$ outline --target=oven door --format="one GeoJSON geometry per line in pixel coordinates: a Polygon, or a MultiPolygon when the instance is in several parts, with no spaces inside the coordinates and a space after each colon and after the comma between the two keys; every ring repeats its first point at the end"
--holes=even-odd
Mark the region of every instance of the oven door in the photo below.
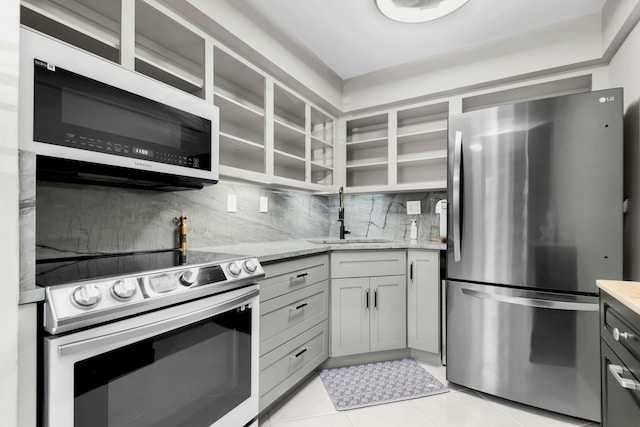
{"type": "Polygon", "coordinates": [[[50,427],[101,427],[224,426],[235,427],[247,425],[258,413],[258,286],[252,286],[190,302],[109,324],[62,336],[45,338],[45,404],[44,425],[50,427]]]}

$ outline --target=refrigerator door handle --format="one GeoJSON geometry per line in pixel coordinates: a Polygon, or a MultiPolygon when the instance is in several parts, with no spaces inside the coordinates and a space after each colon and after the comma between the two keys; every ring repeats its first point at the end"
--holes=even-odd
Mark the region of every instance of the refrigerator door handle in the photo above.
{"type": "Polygon", "coordinates": [[[570,302],[566,301],[561,301],[545,298],[533,298],[513,296],[489,293],[466,288],[462,288],[462,292],[466,295],[477,298],[491,300],[506,303],[532,307],[543,308],[558,310],[583,311],[599,311],[599,303],[570,302]]]}
{"type": "Polygon", "coordinates": [[[452,200],[453,204],[452,209],[452,228],[453,240],[454,262],[459,262],[461,259],[461,235],[460,237],[461,204],[460,195],[461,181],[462,141],[462,132],[456,131],[455,136],[454,149],[453,170],[452,183],[453,187],[452,192],[452,200]]]}

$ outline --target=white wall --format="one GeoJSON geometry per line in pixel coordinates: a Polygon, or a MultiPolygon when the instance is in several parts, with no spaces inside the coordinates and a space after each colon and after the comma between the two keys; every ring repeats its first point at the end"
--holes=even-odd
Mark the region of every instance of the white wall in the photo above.
{"type": "Polygon", "coordinates": [[[594,13],[574,20],[526,32],[520,35],[504,39],[500,39],[447,54],[349,79],[344,82],[344,92],[343,111],[348,112],[366,109],[376,105],[389,104],[420,97],[434,97],[471,90],[484,86],[576,68],[602,63],[601,28],[600,16],[594,13]]]}
{"type": "Polygon", "coordinates": [[[640,24],[636,26],[610,62],[609,70],[611,87],[624,87],[625,137],[625,157],[624,161],[625,173],[625,195],[630,198],[629,210],[625,218],[624,248],[625,252],[625,279],[640,281],[640,140],[640,54],[640,24]]]}
{"type": "Polygon", "coordinates": [[[0,5],[0,195],[2,199],[2,209],[0,209],[0,224],[2,224],[2,243],[0,247],[0,270],[2,274],[0,282],[0,423],[3,427],[17,426],[17,345],[19,284],[18,251],[18,150],[18,125],[17,116],[18,94],[19,18],[19,0],[1,0],[0,5]]]}

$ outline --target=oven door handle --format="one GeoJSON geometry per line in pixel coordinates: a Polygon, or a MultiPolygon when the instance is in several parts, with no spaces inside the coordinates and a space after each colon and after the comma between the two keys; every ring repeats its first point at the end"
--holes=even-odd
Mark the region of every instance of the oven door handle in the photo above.
{"type": "Polygon", "coordinates": [[[221,301],[197,310],[171,317],[167,319],[153,320],[142,325],[88,339],[84,339],[59,346],[58,350],[61,357],[85,352],[89,352],[99,348],[109,347],[116,348],[143,339],[170,331],[228,311],[259,295],[259,288],[250,288],[242,294],[230,292],[216,297],[228,297],[221,301]]]}

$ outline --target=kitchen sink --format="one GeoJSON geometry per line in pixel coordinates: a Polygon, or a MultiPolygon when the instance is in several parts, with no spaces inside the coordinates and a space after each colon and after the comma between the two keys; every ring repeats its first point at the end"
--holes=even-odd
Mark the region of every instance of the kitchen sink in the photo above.
{"type": "Polygon", "coordinates": [[[365,243],[392,243],[396,241],[384,239],[314,239],[312,240],[308,240],[308,242],[316,244],[344,244],[365,243]]]}

